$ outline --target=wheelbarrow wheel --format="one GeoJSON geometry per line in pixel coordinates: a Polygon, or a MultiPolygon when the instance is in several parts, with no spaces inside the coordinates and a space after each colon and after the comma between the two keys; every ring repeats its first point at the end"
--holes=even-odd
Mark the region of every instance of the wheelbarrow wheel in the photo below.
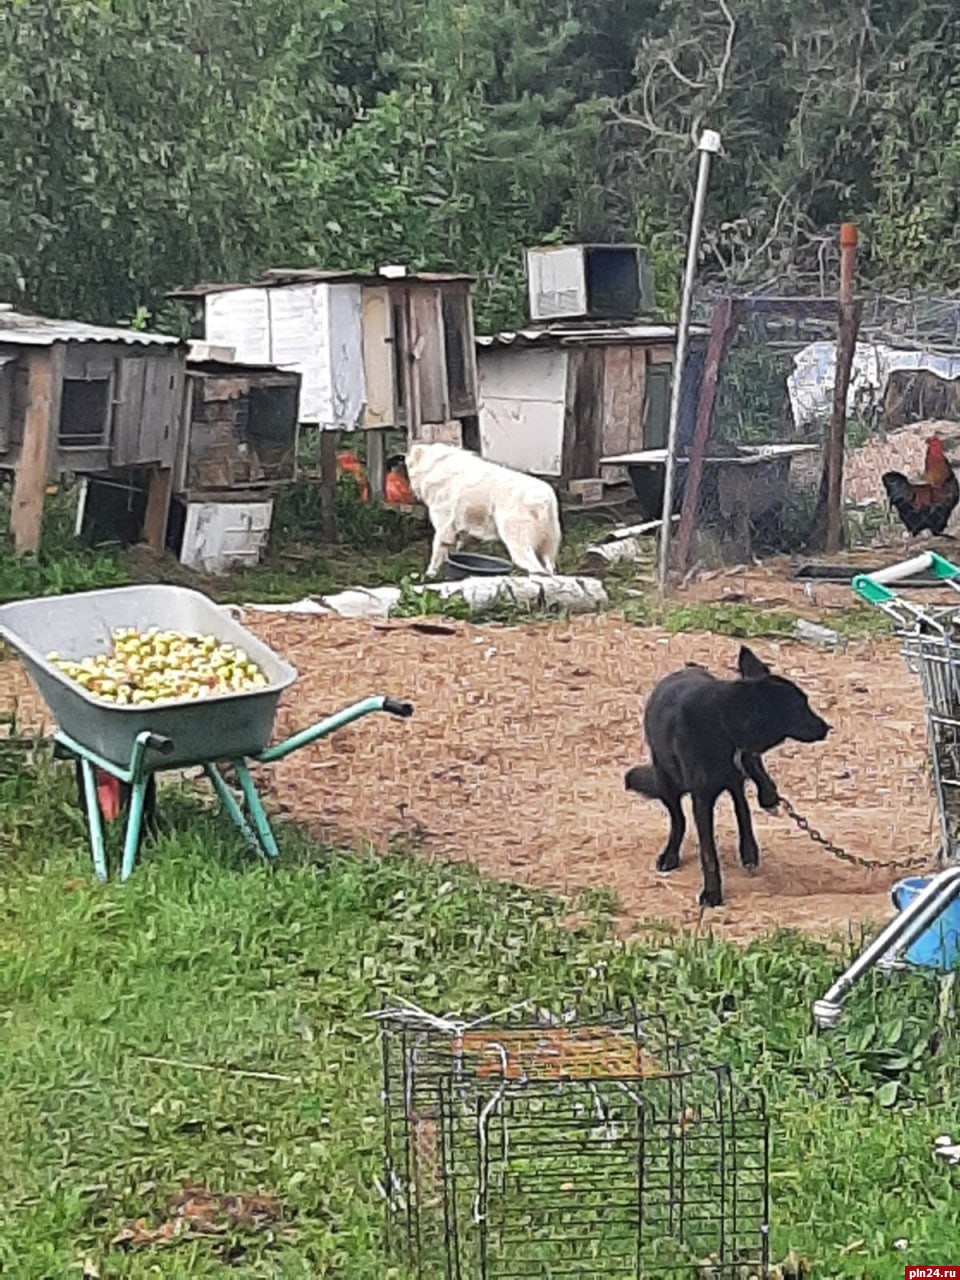
{"type": "MultiPolygon", "coordinates": [[[[119,817],[127,817],[132,789],[129,785],[100,770],[94,769],[101,820],[110,823],[119,817]]],[[[143,825],[141,829],[141,840],[144,830],[154,838],[159,830],[156,807],[156,777],[151,774],[148,779],[145,795],[143,825]]],[[[75,774],[79,804],[85,820],[89,821],[82,763],[78,758],[75,764],[75,774]]]]}

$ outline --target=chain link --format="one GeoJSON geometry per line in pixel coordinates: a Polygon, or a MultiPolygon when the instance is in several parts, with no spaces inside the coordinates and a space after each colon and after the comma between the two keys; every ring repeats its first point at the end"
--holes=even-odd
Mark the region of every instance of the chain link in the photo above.
{"type": "Polygon", "coordinates": [[[808,819],[799,814],[788,800],[780,795],[777,806],[794,822],[797,827],[836,858],[869,870],[895,870],[899,871],[928,867],[932,859],[930,855],[917,856],[900,862],[889,862],[870,860],[848,852],[830,840],[812,826],[808,819]]]}

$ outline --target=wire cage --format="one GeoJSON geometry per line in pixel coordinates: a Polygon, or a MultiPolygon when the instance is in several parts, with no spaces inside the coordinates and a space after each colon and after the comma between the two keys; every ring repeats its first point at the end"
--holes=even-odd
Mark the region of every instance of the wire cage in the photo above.
{"type": "Polygon", "coordinates": [[[721,1277],[740,1280],[769,1274],[768,1124],[763,1096],[741,1093],[726,1067],[691,1069],[661,1017],[641,1017],[632,1006],[589,1019],[480,1021],[466,1027],[397,1008],[381,1010],[388,1249],[402,1255],[416,1280],[515,1280],[551,1277],[721,1277]]]}
{"type": "Polygon", "coordinates": [[[960,604],[920,606],[888,589],[886,583],[899,581],[907,574],[929,570],[940,584],[960,596],[960,568],[933,553],[927,553],[872,575],[862,575],[854,580],[854,592],[886,614],[893,622],[909,672],[919,677],[924,701],[930,763],[941,831],[940,864],[960,860],[960,604]]]}
{"type": "Polygon", "coordinates": [[[942,839],[940,861],[956,861],[960,854],[960,610],[953,610],[948,617],[941,616],[942,633],[919,626],[899,631],[903,650],[909,670],[919,676],[924,698],[931,767],[938,807],[942,839]]]}

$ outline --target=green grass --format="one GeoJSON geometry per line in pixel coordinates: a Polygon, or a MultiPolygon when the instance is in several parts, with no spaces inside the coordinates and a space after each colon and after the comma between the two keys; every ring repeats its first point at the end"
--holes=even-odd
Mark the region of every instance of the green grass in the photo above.
{"type": "Polygon", "coordinates": [[[788,934],[743,949],[706,940],[623,946],[613,938],[608,894],[584,896],[580,928],[560,927],[570,905],[401,854],[352,857],[311,846],[293,827],[281,828],[282,863],[273,875],[241,849],[227,824],[183,796],[163,794],[171,826],[127,885],[94,886],[69,773],[39,761],[28,770],[15,743],[0,753],[0,1271],[23,1278],[79,1276],[87,1258],[103,1277],[317,1277],[376,1280],[406,1275],[381,1252],[382,1205],[373,1183],[381,1162],[380,1059],[368,1013],[387,996],[403,996],[430,1010],[472,1013],[528,998],[557,1009],[580,992],[593,1004],[633,995],[645,1011],[665,1013],[680,1036],[698,1043],[704,1061],[723,1061],[767,1091],[772,1124],[773,1255],[804,1258],[817,1279],[900,1280],[905,1260],[942,1265],[960,1257],[958,1175],[930,1157],[932,1139],[957,1126],[958,1036],[950,991],[922,974],[870,978],[850,997],[846,1019],[831,1037],[812,1034],[809,1005],[831,982],[841,960],[824,947],[788,934]],[[163,1222],[165,1200],[187,1181],[220,1192],[270,1192],[284,1207],[283,1229],[124,1253],[109,1243],[123,1226],[143,1217],[151,1228],[163,1222]],[[281,1080],[249,1079],[229,1069],[276,1073],[281,1080]],[[175,1067],[146,1062],[146,1055],[173,1059],[175,1067]],[[204,1073],[191,1063],[229,1068],[204,1073]]]}

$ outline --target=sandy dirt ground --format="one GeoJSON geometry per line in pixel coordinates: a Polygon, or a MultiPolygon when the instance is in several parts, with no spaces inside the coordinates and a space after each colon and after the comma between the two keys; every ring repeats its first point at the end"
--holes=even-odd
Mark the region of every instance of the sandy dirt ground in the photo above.
{"type": "MultiPolygon", "coordinates": [[[[890,917],[889,888],[900,876],[892,865],[871,872],[839,862],[781,816],[754,812],[762,866],[752,877],[738,866],[733,812],[726,797],[718,805],[718,835],[727,904],[700,917],[696,902],[701,879],[694,834],[688,836],[682,868],[668,877],[656,875],[653,864],[667,832],[666,813],[656,804],[624,792],[623,773],[645,757],[640,720],[643,700],[658,679],[690,659],[706,663],[716,674],[733,676],[739,641],[722,637],[641,630],[609,615],[549,625],[485,626],[443,622],[439,634],[423,634],[411,621],[379,622],[249,614],[246,624],[298,668],[300,679],[281,705],[276,734],[283,737],[356,699],[376,692],[414,701],[416,712],[409,722],[376,715],[260,774],[271,806],[305,824],[318,836],[385,847],[391,837],[416,836],[426,856],[465,861],[492,876],[566,893],[606,886],[616,892],[624,935],[646,932],[656,920],[691,930],[708,927],[719,936],[747,940],[785,926],[824,936],[890,917]]],[[[756,642],[753,649],[778,670],[801,682],[835,730],[823,745],[786,744],[766,758],[781,791],[816,827],[849,851],[888,863],[936,850],[936,811],[928,778],[921,694],[893,642],[870,641],[834,653],[792,643],[756,642]]],[[[43,710],[16,662],[0,663],[0,706],[16,701],[22,728],[44,728],[43,710]]]]}

